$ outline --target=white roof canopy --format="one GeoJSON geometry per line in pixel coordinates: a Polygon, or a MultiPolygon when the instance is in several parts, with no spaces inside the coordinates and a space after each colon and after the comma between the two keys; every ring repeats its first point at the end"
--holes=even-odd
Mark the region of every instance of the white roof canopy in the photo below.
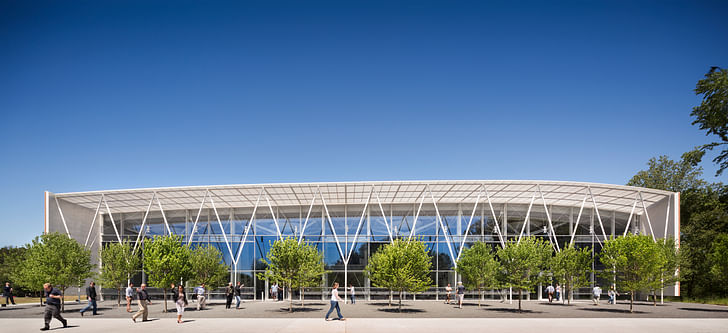
{"type": "Polygon", "coordinates": [[[382,204],[410,204],[418,201],[424,196],[431,202],[430,194],[439,203],[474,203],[480,194],[482,202],[488,196],[492,203],[505,203],[528,204],[535,194],[539,201],[541,194],[548,205],[579,207],[587,195],[591,193],[600,210],[611,210],[629,213],[639,193],[647,207],[674,194],[673,192],[628,186],[591,183],[558,181],[458,180],[454,181],[392,181],[256,184],[199,186],[152,188],[64,193],[56,194],[56,198],[91,209],[95,209],[102,195],[113,212],[146,212],[154,193],[166,210],[198,209],[206,194],[216,202],[219,208],[253,208],[260,194],[262,202],[268,199],[274,206],[309,206],[315,196],[322,196],[328,206],[341,205],[364,205],[370,193],[378,196],[382,204]]]}

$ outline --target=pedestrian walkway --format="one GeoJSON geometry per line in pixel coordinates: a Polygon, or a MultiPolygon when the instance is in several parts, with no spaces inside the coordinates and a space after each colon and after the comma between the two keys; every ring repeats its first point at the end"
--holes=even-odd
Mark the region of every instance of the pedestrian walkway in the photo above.
{"type": "MultiPolygon", "coordinates": [[[[602,318],[572,318],[555,320],[551,319],[533,318],[510,319],[506,318],[440,318],[436,319],[416,318],[412,319],[356,318],[345,321],[333,321],[327,322],[322,319],[306,318],[285,319],[255,318],[189,319],[183,324],[177,324],[174,319],[158,319],[148,322],[135,324],[129,319],[115,319],[96,318],[87,320],[69,320],[69,328],[63,329],[64,333],[102,332],[107,333],[150,332],[214,332],[218,333],[235,332],[257,332],[278,333],[301,332],[330,333],[377,333],[417,331],[419,333],[439,333],[451,331],[462,332],[481,332],[487,327],[488,331],[501,333],[530,331],[537,330],[541,333],[615,333],[650,332],[673,333],[693,332],[724,333],[728,331],[728,319],[701,319],[645,318],[641,319],[627,318],[612,319],[602,318]]],[[[0,319],[4,332],[36,332],[42,325],[42,319],[0,319]]],[[[58,323],[54,323],[51,328],[59,328],[58,323]]]]}

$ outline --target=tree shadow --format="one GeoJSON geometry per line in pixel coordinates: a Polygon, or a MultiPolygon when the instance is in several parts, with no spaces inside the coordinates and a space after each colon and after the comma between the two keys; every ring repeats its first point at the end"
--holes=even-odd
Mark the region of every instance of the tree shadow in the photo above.
{"type": "Polygon", "coordinates": [[[679,310],[694,311],[711,312],[715,312],[728,313],[728,309],[716,309],[702,308],[682,307],[677,309],[679,310]]]}
{"type": "Polygon", "coordinates": [[[69,325],[65,327],[61,326],[61,327],[52,328],[51,330],[65,329],[72,328],[77,328],[81,326],[79,325],[69,325]]]}
{"type": "MultiPolygon", "coordinates": [[[[328,305],[327,303],[319,302],[306,302],[305,301],[304,306],[321,306],[328,305]]],[[[301,305],[300,301],[294,301],[294,306],[298,305],[299,306],[301,305]]]]}
{"type": "Polygon", "coordinates": [[[613,313],[634,314],[642,314],[647,313],[649,312],[640,311],[634,310],[636,311],[631,312],[627,309],[623,309],[603,308],[579,308],[579,310],[584,311],[602,312],[613,313]]]}
{"type": "Polygon", "coordinates": [[[300,312],[304,313],[309,312],[323,311],[323,308],[302,307],[293,307],[292,312],[290,312],[288,307],[284,307],[286,308],[279,308],[277,311],[276,309],[266,310],[266,312],[285,313],[293,313],[300,312]]]}
{"type": "Polygon", "coordinates": [[[388,308],[381,308],[376,310],[378,311],[390,313],[423,313],[427,311],[420,309],[412,309],[414,308],[408,309],[404,309],[406,308],[401,309],[401,311],[396,307],[392,306],[394,307],[388,308]]]}
{"type": "MultiPolygon", "coordinates": [[[[373,306],[380,306],[378,307],[385,306],[389,306],[389,303],[387,302],[368,302],[370,303],[365,303],[365,304],[373,306]]],[[[397,301],[393,301],[391,306],[394,307],[398,306],[398,305],[397,301]]],[[[402,307],[409,306],[407,303],[402,303],[402,307]]]]}
{"type": "MultiPolygon", "coordinates": [[[[463,303],[463,307],[479,307],[477,303],[463,303]]],[[[482,303],[481,303],[480,307],[486,307],[493,306],[484,302],[482,303]]],[[[457,305],[454,306],[457,307],[457,305]]]]}
{"type": "Polygon", "coordinates": [[[531,314],[544,313],[541,311],[536,311],[532,310],[524,309],[520,311],[516,308],[495,308],[491,309],[483,309],[486,311],[494,311],[508,313],[517,313],[515,314],[522,313],[531,314]]]}

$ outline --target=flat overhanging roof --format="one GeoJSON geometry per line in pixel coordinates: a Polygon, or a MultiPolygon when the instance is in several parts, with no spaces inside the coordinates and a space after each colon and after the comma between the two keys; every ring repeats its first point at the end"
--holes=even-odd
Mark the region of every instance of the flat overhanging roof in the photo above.
{"type": "MultiPolygon", "coordinates": [[[[587,199],[587,207],[592,207],[590,193],[600,210],[625,212],[629,214],[640,195],[646,207],[671,196],[675,192],[619,185],[580,182],[516,180],[448,180],[444,181],[386,181],[352,182],[289,183],[222,185],[149,188],[63,193],[55,194],[55,198],[91,209],[96,209],[100,203],[102,195],[112,212],[145,212],[155,196],[165,211],[172,210],[199,209],[205,196],[213,199],[217,208],[254,208],[258,200],[267,206],[267,199],[273,206],[309,206],[315,198],[315,205],[321,205],[322,196],[327,206],[344,205],[364,205],[371,194],[370,203],[395,204],[406,204],[419,203],[424,195],[424,204],[435,202],[439,204],[487,202],[488,197],[493,204],[500,203],[529,204],[535,195],[535,204],[542,205],[541,194],[548,205],[581,207],[583,201],[587,199]]],[[[156,199],[151,210],[157,210],[156,199]]]]}

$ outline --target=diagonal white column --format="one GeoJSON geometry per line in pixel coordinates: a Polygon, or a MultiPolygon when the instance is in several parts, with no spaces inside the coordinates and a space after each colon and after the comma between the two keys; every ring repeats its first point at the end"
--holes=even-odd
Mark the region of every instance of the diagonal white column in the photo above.
{"type": "Polygon", "coordinates": [[[354,248],[358,240],[363,223],[367,210],[370,199],[373,191],[373,187],[372,187],[366,201],[355,233],[355,236],[352,242],[351,247],[348,252],[345,262],[347,265],[352,253],[354,248]]]}
{"type": "Polygon", "coordinates": [[[643,209],[644,214],[645,214],[648,224],[649,228],[650,228],[650,232],[654,241],[656,242],[656,238],[654,234],[652,226],[650,220],[649,214],[648,212],[642,196],[641,192],[639,192],[640,199],[643,209]]]}
{"type": "MultiPolygon", "coordinates": [[[[594,207],[598,220],[605,242],[607,239],[606,233],[600,216],[600,215],[597,204],[595,200],[595,198],[591,190],[590,186],[586,187],[588,188],[594,207]]],[[[601,246],[601,241],[600,244],[601,246]]]]}
{"type": "Polygon", "coordinates": [[[530,213],[534,202],[536,197],[536,193],[535,192],[532,196],[526,215],[520,232],[517,240],[517,244],[519,244],[525,230],[526,225],[529,221],[530,213]]]}
{"type": "Polygon", "coordinates": [[[135,242],[134,248],[132,253],[135,253],[136,249],[138,248],[139,242],[143,232],[144,232],[144,227],[151,207],[154,199],[154,197],[152,197],[149,203],[143,218],[141,227],[140,228],[137,238],[135,242]]]}
{"type": "Polygon", "coordinates": [[[461,242],[456,261],[458,261],[462,253],[464,246],[464,244],[467,238],[468,234],[468,232],[472,224],[473,219],[482,194],[482,187],[480,192],[479,192],[477,197],[468,223],[464,233],[463,238],[461,242]]]}
{"type": "Polygon", "coordinates": [[[102,194],[97,205],[97,207],[95,211],[94,217],[91,224],[90,228],[85,241],[84,246],[85,248],[88,244],[88,242],[96,220],[101,206],[103,195],[104,194],[102,194]]]}
{"type": "Polygon", "coordinates": [[[670,209],[670,203],[671,201],[669,195],[667,198],[667,202],[666,206],[667,206],[666,210],[665,225],[663,237],[663,241],[666,245],[667,237],[668,239],[667,235],[669,219],[670,209]]]}
{"type": "Polygon", "coordinates": [[[552,234],[553,238],[553,243],[557,252],[560,252],[560,249],[554,228],[553,226],[551,217],[547,207],[546,201],[539,184],[539,185],[537,185],[543,204],[544,208],[547,218],[551,234],[552,234]]]}
{"type": "Polygon", "coordinates": [[[319,192],[326,215],[337,246],[337,248],[341,257],[342,261],[346,261],[347,260],[342,251],[340,243],[338,238],[331,218],[324,198],[322,192],[319,192]]]}
{"type": "Polygon", "coordinates": [[[639,196],[638,191],[635,195],[634,203],[633,203],[631,211],[624,231],[623,236],[626,236],[627,232],[628,232],[629,228],[638,200],[639,196]]]}
{"type": "Polygon", "coordinates": [[[58,200],[57,197],[54,197],[61,219],[68,237],[71,238],[66,221],[61,208],[58,200]]]}
{"type": "Polygon", "coordinates": [[[581,204],[575,225],[574,225],[570,241],[570,245],[574,243],[574,238],[577,231],[585,204],[587,199],[589,195],[588,192],[585,195],[581,204]]]}
{"type": "Polygon", "coordinates": [[[225,229],[222,224],[218,212],[214,203],[214,200],[211,194],[210,198],[210,202],[211,204],[220,228],[222,232],[225,242],[231,258],[231,260],[233,259],[233,255],[231,247],[226,234],[225,229]]]}
{"type": "Polygon", "coordinates": [[[172,235],[172,233],[167,220],[166,217],[166,215],[163,208],[160,200],[159,197],[155,191],[154,193],[154,197],[155,197],[159,208],[163,218],[164,223],[169,235],[172,235]]]}
{"type": "MultiPolygon", "coordinates": [[[[500,242],[502,247],[505,248],[505,241],[501,232],[499,224],[490,198],[489,193],[486,187],[484,185],[483,187],[485,190],[486,196],[489,206],[491,212],[495,223],[497,235],[498,235],[500,242]]],[[[503,222],[507,224],[507,221],[503,222]]]]}
{"type": "Polygon", "coordinates": [[[386,214],[384,210],[380,199],[377,192],[374,192],[375,196],[377,200],[378,204],[379,207],[383,217],[385,226],[387,229],[390,240],[390,242],[393,242],[393,238],[391,230],[389,226],[389,222],[386,217],[386,214]]]}
{"type": "Polygon", "coordinates": [[[203,196],[201,204],[197,214],[193,225],[192,230],[190,233],[187,244],[190,245],[193,238],[194,233],[195,234],[197,230],[197,226],[201,212],[204,206],[204,204],[209,192],[210,191],[206,190],[203,196]]]}
{"type": "Polygon", "coordinates": [[[410,233],[408,240],[412,238],[416,230],[416,225],[422,207],[426,196],[424,190],[421,195],[421,199],[416,213],[410,233]]]}
{"type": "Polygon", "coordinates": [[[299,244],[301,243],[310,217],[311,212],[315,202],[317,194],[320,192],[320,188],[318,186],[317,189],[312,198],[311,204],[310,204],[307,215],[304,222],[299,238],[299,244]]]}
{"type": "Polygon", "coordinates": [[[452,248],[452,244],[451,237],[448,237],[449,233],[447,229],[444,225],[435,199],[430,187],[428,183],[427,187],[434,205],[437,218],[438,221],[446,241],[448,248],[450,256],[454,263],[454,267],[457,267],[457,262],[452,248]]]}
{"type": "Polygon", "coordinates": [[[267,191],[263,188],[263,190],[265,193],[265,198],[268,206],[275,225],[279,241],[280,240],[282,239],[282,235],[277,218],[273,210],[270,200],[269,200],[267,191]]]}
{"type": "Polygon", "coordinates": [[[253,225],[256,213],[262,194],[262,188],[261,191],[260,191],[254,207],[253,210],[251,217],[248,224],[245,229],[242,241],[235,258],[234,263],[236,266],[239,261],[239,258],[241,254],[251,227],[253,225]]]}
{"type": "Polygon", "coordinates": [[[121,245],[121,241],[119,232],[114,220],[113,215],[105,198],[104,194],[102,194],[102,200],[112,223],[113,228],[118,241],[121,245]]]}

